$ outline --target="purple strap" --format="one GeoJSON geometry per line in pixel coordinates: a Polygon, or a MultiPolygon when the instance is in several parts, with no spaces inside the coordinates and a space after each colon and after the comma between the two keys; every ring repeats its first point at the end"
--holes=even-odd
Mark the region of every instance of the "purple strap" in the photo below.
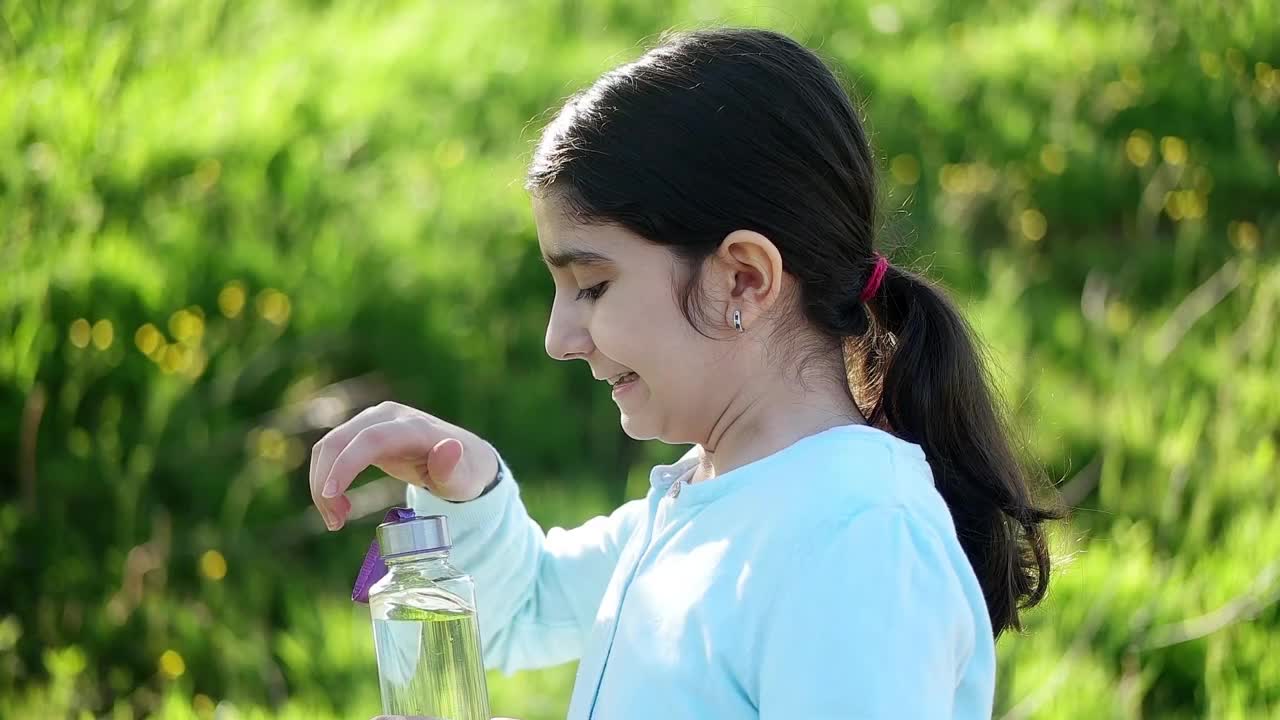
{"type": "MultiPolygon", "coordinates": [[[[388,569],[381,556],[379,544],[376,537],[371,544],[362,564],[353,589],[352,598],[354,602],[367,604],[369,600],[369,590],[380,579],[387,574],[388,569]]],[[[384,523],[391,522],[401,522],[415,518],[416,514],[412,509],[399,507],[389,509],[384,518],[384,523]]]]}

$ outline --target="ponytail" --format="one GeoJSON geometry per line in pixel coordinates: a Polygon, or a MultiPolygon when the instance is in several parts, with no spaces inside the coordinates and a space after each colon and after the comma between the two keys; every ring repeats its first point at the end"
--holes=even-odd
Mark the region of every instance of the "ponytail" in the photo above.
{"type": "Polygon", "coordinates": [[[971,328],[941,290],[922,277],[892,265],[885,274],[879,294],[869,302],[873,328],[861,338],[864,361],[861,386],[879,398],[867,419],[870,425],[886,427],[903,439],[922,446],[940,493],[949,508],[961,544],[981,584],[996,638],[1008,627],[1022,629],[1018,610],[1033,607],[1044,598],[1050,574],[1050,558],[1041,523],[1063,517],[1061,511],[1034,506],[1023,472],[1014,453],[1006,423],[993,397],[984,363],[971,328]]]}

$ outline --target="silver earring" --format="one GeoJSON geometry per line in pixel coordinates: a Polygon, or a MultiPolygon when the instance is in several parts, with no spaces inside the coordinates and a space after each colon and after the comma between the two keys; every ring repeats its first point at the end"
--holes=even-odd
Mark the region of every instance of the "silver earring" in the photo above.
{"type": "Polygon", "coordinates": [[[740,332],[745,332],[741,322],[741,316],[740,311],[735,309],[733,315],[733,323],[735,328],[740,332]]]}

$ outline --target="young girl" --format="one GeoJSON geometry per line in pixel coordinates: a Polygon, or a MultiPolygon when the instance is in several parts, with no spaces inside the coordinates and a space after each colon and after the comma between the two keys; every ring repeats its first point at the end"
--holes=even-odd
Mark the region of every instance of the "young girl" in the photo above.
{"type": "Polygon", "coordinates": [[[418,513],[448,515],[457,567],[475,576],[486,666],[507,673],[579,660],[569,720],[904,718],[990,718],[996,673],[995,639],[1046,594],[1050,559],[1039,524],[1058,515],[1034,506],[965,322],[936,286],[876,253],[874,158],[856,111],[833,74],[816,55],[783,35],[763,30],[720,29],[679,34],[571,98],[544,132],[527,176],[540,247],[556,288],[544,343],[554,359],[586,361],[595,378],[609,384],[628,436],[693,446],[673,463],[652,468],[649,494],[573,529],[543,530],[528,516],[509,468],[483,438],[422,411],[385,402],[328,433],[314,448],[310,479],[314,500],[332,530],[341,527],[351,508],[344,490],[370,463],[412,485],[407,498],[418,513]]]}

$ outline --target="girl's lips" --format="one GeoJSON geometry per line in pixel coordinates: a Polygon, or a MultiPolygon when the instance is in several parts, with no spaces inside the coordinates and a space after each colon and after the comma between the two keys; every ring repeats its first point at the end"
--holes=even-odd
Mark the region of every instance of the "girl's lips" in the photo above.
{"type": "Polygon", "coordinates": [[[612,389],[612,394],[615,398],[624,393],[638,381],[638,376],[633,376],[631,379],[614,385],[612,389]]]}

